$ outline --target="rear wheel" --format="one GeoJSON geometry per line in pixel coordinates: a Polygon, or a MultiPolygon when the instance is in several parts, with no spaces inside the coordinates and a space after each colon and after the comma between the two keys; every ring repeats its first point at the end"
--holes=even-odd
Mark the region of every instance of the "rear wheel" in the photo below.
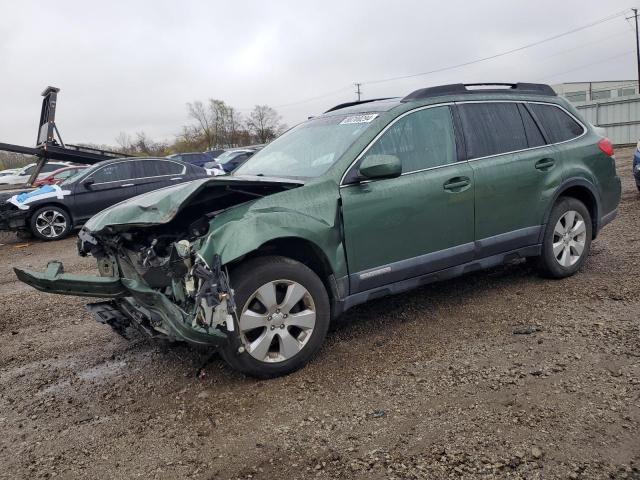
{"type": "Polygon", "coordinates": [[[320,347],[326,335],[330,320],[328,295],[321,281],[313,271],[299,262],[283,257],[270,256],[251,260],[242,265],[231,273],[231,282],[234,289],[238,323],[228,346],[224,347],[221,352],[224,359],[234,368],[248,375],[260,378],[269,378],[288,374],[304,366],[320,347]]]}
{"type": "Polygon", "coordinates": [[[547,224],[542,246],[542,251],[539,260],[540,269],[542,274],[553,278],[563,278],[574,274],[582,265],[589,254],[592,237],[592,222],[589,212],[583,203],[572,197],[561,197],[553,208],[547,224]]]}
{"type": "Polygon", "coordinates": [[[35,211],[30,220],[31,233],[35,236],[43,240],[58,240],[64,238],[70,233],[72,226],[71,218],[65,210],[59,207],[53,206],[45,206],[35,211]]]}

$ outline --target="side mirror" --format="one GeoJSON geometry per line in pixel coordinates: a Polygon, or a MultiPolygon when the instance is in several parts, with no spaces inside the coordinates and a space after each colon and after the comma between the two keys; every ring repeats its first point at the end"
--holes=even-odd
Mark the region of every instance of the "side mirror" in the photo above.
{"type": "Polygon", "coordinates": [[[85,179],[83,183],[84,187],[88,189],[95,183],[94,179],[90,178],[86,179],[85,179]]]}
{"type": "Polygon", "coordinates": [[[402,171],[402,167],[400,159],[394,155],[370,155],[365,157],[359,168],[359,175],[368,179],[393,178],[401,175],[402,171]]]}

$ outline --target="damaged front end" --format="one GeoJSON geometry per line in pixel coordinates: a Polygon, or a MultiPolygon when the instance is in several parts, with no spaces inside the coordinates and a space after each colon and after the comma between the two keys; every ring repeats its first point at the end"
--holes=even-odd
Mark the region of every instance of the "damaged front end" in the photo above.
{"type": "Polygon", "coordinates": [[[50,262],[44,272],[13,269],[20,280],[43,292],[108,299],[86,306],[99,322],[111,325],[116,331],[124,335],[127,327],[133,326],[153,337],[207,346],[219,347],[227,342],[229,333],[235,330],[235,303],[227,272],[218,254],[200,256],[199,249],[205,241],[211,241],[210,222],[221,212],[263,196],[297,186],[259,179],[239,186],[237,181],[198,181],[154,191],[107,209],[93,217],[79,233],[78,251],[81,256],[92,255],[97,261],[99,276],[66,275],[61,262],[50,262]]]}
{"type": "Polygon", "coordinates": [[[118,333],[125,335],[127,326],[134,326],[152,337],[183,341],[201,345],[218,346],[226,341],[227,332],[235,330],[233,318],[235,307],[227,273],[222,269],[217,255],[210,266],[193,252],[191,243],[187,240],[155,238],[148,243],[138,243],[135,234],[120,234],[108,240],[99,241],[83,230],[80,235],[79,248],[81,256],[90,254],[96,258],[100,276],[83,276],[65,274],[61,262],[50,262],[43,273],[14,269],[20,280],[44,292],[81,296],[109,298],[109,300],[88,304],[87,308],[99,322],[111,325],[118,333]]]}
{"type": "Polygon", "coordinates": [[[18,232],[28,230],[27,218],[28,220],[28,215],[27,211],[23,210],[12,204],[0,199],[0,231],[13,231],[18,232]]]}

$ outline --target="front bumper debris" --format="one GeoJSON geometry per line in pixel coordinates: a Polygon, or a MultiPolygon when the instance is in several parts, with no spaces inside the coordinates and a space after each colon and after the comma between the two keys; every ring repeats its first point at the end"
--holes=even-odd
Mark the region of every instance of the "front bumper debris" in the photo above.
{"type": "Polygon", "coordinates": [[[109,276],[105,277],[65,274],[62,263],[55,261],[49,263],[44,273],[16,268],[14,270],[19,280],[43,292],[87,297],[110,298],[109,302],[89,304],[87,308],[99,322],[111,325],[118,333],[123,334],[127,327],[131,324],[153,337],[161,337],[173,341],[185,341],[196,345],[219,347],[227,342],[227,333],[217,328],[205,328],[194,324],[194,319],[163,294],[149,287],[138,280],[109,276]]]}
{"type": "Polygon", "coordinates": [[[131,323],[129,317],[119,310],[117,303],[113,301],[103,301],[105,302],[88,303],[85,307],[94,317],[95,320],[99,323],[109,325],[118,333],[127,339],[126,332],[131,323]]]}
{"type": "Polygon", "coordinates": [[[65,274],[62,263],[58,261],[53,261],[48,263],[46,270],[42,273],[24,269],[14,268],[14,272],[19,280],[43,292],[69,295],[91,297],[112,298],[125,297],[128,293],[126,287],[121,283],[121,279],[116,277],[105,277],[65,274]]]}

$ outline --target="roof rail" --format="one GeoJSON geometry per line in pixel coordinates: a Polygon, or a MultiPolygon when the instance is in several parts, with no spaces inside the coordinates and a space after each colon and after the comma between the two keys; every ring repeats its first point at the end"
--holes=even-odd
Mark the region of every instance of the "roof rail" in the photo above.
{"type": "Polygon", "coordinates": [[[496,93],[509,94],[515,93],[522,94],[552,96],[556,96],[555,92],[548,84],[522,83],[488,83],[454,84],[444,85],[420,89],[413,92],[402,99],[401,102],[406,102],[447,95],[496,93]],[[492,85],[499,88],[467,88],[470,87],[491,87],[492,85]]]}
{"type": "Polygon", "coordinates": [[[383,98],[379,98],[364,100],[349,102],[344,103],[337,105],[326,111],[323,113],[326,113],[357,105],[362,104],[368,103],[376,101],[387,100],[395,97],[385,97],[383,98]]]}

